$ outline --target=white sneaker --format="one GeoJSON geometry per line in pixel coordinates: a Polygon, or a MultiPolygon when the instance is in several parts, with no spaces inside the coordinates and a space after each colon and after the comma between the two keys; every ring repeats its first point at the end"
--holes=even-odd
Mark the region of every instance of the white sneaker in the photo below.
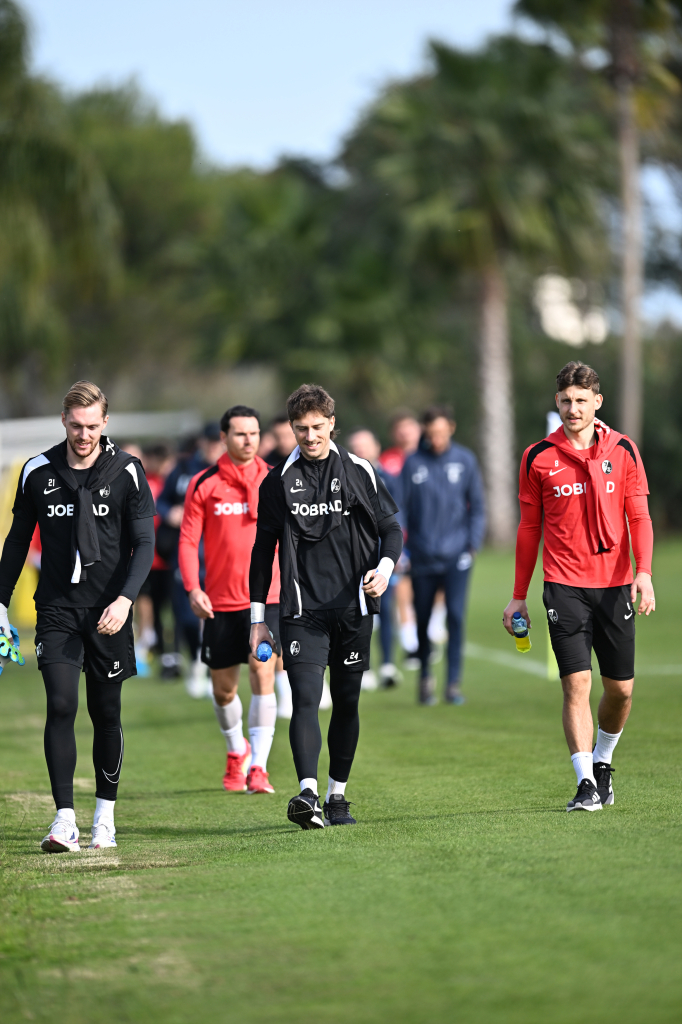
{"type": "Polygon", "coordinates": [[[332,706],[332,700],[329,685],[326,680],[324,680],[322,694],[319,706],[319,710],[329,710],[332,706]]]}
{"type": "Polygon", "coordinates": [[[361,689],[367,691],[375,691],[378,687],[377,674],[372,670],[368,670],[363,673],[361,684],[361,689]]]}
{"type": "Polygon", "coordinates": [[[416,623],[415,621],[409,621],[402,624],[400,628],[400,639],[401,645],[404,651],[409,654],[414,654],[418,649],[418,641],[416,623]]]}
{"type": "Polygon", "coordinates": [[[192,664],[190,674],[186,680],[185,685],[188,695],[195,699],[203,699],[212,694],[212,685],[208,674],[207,667],[200,661],[200,654],[192,664]]]}
{"type": "Polygon", "coordinates": [[[402,674],[394,664],[390,663],[385,663],[380,667],[379,674],[379,681],[382,686],[387,688],[397,686],[403,679],[402,674]]]}
{"type": "Polygon", "coordinates": [[[113,821],[102,820],[93,826],[92,831],[92,838],[88,848],[91,849],[99,849],[112,848],[117,846],[115,839],[115,829],[113,821]]]}
{"type": "Polygon", "coordinates": [[[57,817],[52,824],[49,833],[41,842],[41,849],[47,853],[80,852],[79,837],[79,831],[75,823],[57,817]]]}
{"type": "Polygon", "coordinates": [[[441,644],[446,642],[448,636],[447,625],[447,613],[445,604],[437,603],[433,608],[427,630],[427,634],[432,643],[437,644],[441,644]]]}

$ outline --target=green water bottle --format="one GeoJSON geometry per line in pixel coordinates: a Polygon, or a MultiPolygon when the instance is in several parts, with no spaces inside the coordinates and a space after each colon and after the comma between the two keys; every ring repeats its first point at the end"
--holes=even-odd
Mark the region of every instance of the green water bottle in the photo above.
{"type": "Polygon", "coordinates": [[[526,621],[520,612],[516,611],[512,617],[512,625],[517,651],[521,653],[526,653],[531,650],[532,645],[530,640],[528,627],[526,621]]]}

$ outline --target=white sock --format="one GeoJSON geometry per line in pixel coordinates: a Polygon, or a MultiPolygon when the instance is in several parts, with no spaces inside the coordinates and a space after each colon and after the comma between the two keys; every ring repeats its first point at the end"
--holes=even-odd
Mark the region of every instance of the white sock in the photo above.
{"type": "Polygon", "coordinates": [[[274,693],[265,695],[252,695],[249,710],[248,722],[249,728],[249,737],[252,747],[252,758],[251,765],[259,766],[265,771],[274,736],[277,713],[277,699],[274,693]]]}
{"type": "Polygon", "coordinates": [[[328,787],[326,800],[329,801],[330,796],[336,794],[345,795],[345,789],[348,782],[339,782],[334,780],[330,777],[328,777],[328,787]]]}
{"type": "Polygon", "coordinates": [[[231,702],[224,706],[219,705],[213,695],[213,705],[218,723],[226,741],[228,751],[243,755],[246,751],[246,741],[243,734],[243,709],[238,693],[231,702]]]}
{"type": "Polygon", "coordinates": [[[113,826],[114,816],[115,801],[101,798],[96,798],[96,806],[93,819],[93,826],[95,826],[104,820],[110,822],[113,826]]]}
{"type": "Polygon", "coordinates": [[[281,716],[291,718],[292,702],[292,694],[287,672],[283,670],[276,672],[275,679],[278,698],[278,705],[280,712],[287,712],[281,716]]]}
{"type": "Polygon", "coordinates": [[[317,783],[317,778],[304,778],[299,781],[301,793],[306,789],[310,789],[313,793],[318,794],[317,783]]]}
{"type": "Polygon", "coordinates": [[[148,627],[141,631],[140,635],[135,645],[136,652],[146,656],[150,648],[154,646],[157,642],[157,637],[153,628],[148,627]]]}
{"type": "Polygon", "coordinates": [[[590,779],[596,786],[593,770],[592,752],[578,752],[570,756],[576,773],[578,784],[585,778],[590,779]]]}
{"type": "Polygon", "coordinates": [[[615,734],[611,734],[604,731],[599,726],[598,730],[597,741],[592,756],[594,763],[602,762],[610,765],[613,753],[620,737],[622,734],[622,730],[615,734]]]}
{"type": "Polygon", "coordinates": [[[72,808],[63,808],[61,809],[57,809],[56,815],[56,819],[60,819],[63,821],[67,821],[74,825],[76,824],[75,810],[72,808]]]}

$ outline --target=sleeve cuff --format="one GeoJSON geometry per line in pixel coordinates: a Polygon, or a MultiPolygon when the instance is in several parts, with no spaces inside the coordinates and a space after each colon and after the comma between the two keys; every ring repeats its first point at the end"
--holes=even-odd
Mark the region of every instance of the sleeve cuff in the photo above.
{"type": "Polygon", "coordinates": [[[386,556],[381,558],[376,571],[384,576],[389,581],[395,566],[394,560],[386,556]]]}
{"type": "Polygon", "coordinates": [[[251,602],[251,624],[264,622],[265,610],[265,603],[257,602],[251,602]]]}

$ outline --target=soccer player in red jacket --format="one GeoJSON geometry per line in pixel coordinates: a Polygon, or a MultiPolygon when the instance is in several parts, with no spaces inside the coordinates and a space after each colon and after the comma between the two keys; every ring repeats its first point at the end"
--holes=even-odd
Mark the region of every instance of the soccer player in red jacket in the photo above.
{"type": "Polygon", "coordinates": [[[209,666],[213,685],[213,703],[218,722],[227,744],[227,766],[223,781],[225,790],[255,793],[274,793],[266,768],[274,734],[277,706],[274,690],[276,658],[281,654],[279,638],[279,572],[274,573],[266,604],[265,620],[272,634],[273,657],[265,663],[255,660],[249,649],[250,617],[249,566],[256,533],[259,487],[270,467],[256,455],[261,434],[258,413],[250,407],[240,405],[230,408],[221,419],[221,437],[227,449],[215,465],[194,476],[187,489],[179,543],[179,567],[193,612],[205,621],[202,646],[202,660],[209,666]],[[242,705],[237,691],[241,664],[248,664],[252,694],[249,710],[249,743],[243,735],[242,705]],[[206,572],[205,589],[199,583],[199,545],[203,535],[206,572]]]}
{"type": "Polygon", "coordinates": [[[638,592],[641,596],[637,613],[649,615],[656,608],[651,576],[653,532],[647,504],[648,487],[641,457],[634,443],[595,418],[603,402],[597,373],[585,363],[569,362],[558,374],[556,402],[563,425],[544,440],[526,449],[520,471],[521,521],[517,536],[515,585],[512,599],[503,612],[503,625],[512,636],[512,615],[518,610],[530,625],[526,597],[544,526],[544,599],[552,646],[557,659],[564,694],[563,725],[578,783],[577,795],[567,804],[567,810],[598,810],[614,803],[611,760],[631,708],[634,679],[635,635],[634,603],[638,592]],[[602,674],[603,692],[599,706],[596,744],[589,700],[591,685],[591,657],[593,648],[602,674]],[[630,559],[630,541],[637,567],[634,579],[630,559]]]}

